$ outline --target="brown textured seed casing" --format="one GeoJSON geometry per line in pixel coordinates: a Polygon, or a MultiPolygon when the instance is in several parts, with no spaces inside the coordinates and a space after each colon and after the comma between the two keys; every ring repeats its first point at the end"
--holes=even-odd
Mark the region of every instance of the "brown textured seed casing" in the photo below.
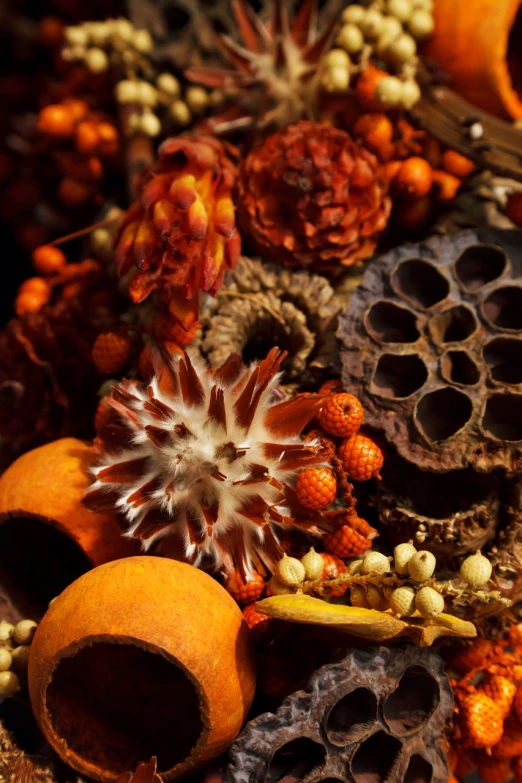
{"type": "Polygon", "coordinates": [[[146,758],[156,756],[163,781],[176,779],[225,750],[239,732],[250,706],[255,688],[255,661],[249,630],[236,603],[215,580],[194,567],[170,559],[142,556],[112,562],[90,571],[67,588],[52,605],[40,625],[32,645],[29,667],[29,688],[33,709],[45,737],[61,758],[80,773],[99,781],[111,781],[146,758]]]}
{"type": "Polygon", "coordinates": [[[341,662],[324,666],[315,673],[305,689],[289,696],[275,714],[267,713],[251,721],[231,748],[229,764],[224,783],[264,783],[271,780],[340,781],[363,781],[377,780],[395,783],[417,781],[421,783],[446,783],[449,774],[446,757],[448,733],[453,711],[452,691],[439,654],[409,646],[391,649],[382,647],[354,650],[341,662]]]}
{"type": "Polygon", "coordinates": [[[367,424],[381,430],[403,458],[425,470],[443,472],[469,467],[485,473],[500,467],[510,476],[522,469],[522,232],[486,229],[430,239],[422,244],[403,245],[384,255],[370,266],[341,320],[339,334],[343,342],[343,383],[363,404],[367,424]]]}

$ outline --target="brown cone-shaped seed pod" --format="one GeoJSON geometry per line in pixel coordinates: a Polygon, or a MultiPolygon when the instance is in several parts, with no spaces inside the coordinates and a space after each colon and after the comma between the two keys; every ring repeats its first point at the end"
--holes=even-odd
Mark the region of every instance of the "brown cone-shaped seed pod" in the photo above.
{"type": "Polygon", "coordinates": [[[140,761],[156,756],[163,781],[175,780],[225,750],[239,732],[250,706],[255,688],[255,659],[249,629],[234,599],[214,580],[197,568],[168,559],[144,556],[115,561],[99,567],[82,576],[55,600],[41,623],[32,644],[29,668],[29,689],[34,712],[45,737],[62,759],[83,775],[105,783],[138,765],[140,761]]]}
{"type": "Polygon", "coordinates": [[[81,501],[89,483],[88,469],[95,459],[91,447],[86,443],[73,438],[64,438],[39,447],[19,457],[0,478],[0,565],[9,572],[7,593],[16,592],[15,603],[22,613],[13,619],[18,620],[23,616],[41,616],[47,608],[47,603],[76,578],[91,567],[122,557],[138,554],[139,546],[123,537],[123,531],[115,515],[106,511],[94,512],[87,509],[81,501]]]}
{"type": "Polygon", "coordinates": [[[447,751],[447,736],[453,712],[453,696],[438,653],[407,646],[392,648],[377,648],[354,650],[341,662],[324,666],[315,673],[305,689],[289,696],[275,714],[267,713],[250,722],[232,747],[225,783],[263,783],[268,780],[350,781],[383,780],[393,783],[415,780],[424,783],[444,783],[448,780],[447,751]]]}
{"type": "Polygon", "coordinates": [[[522,273],[521,232],[486,229],[430,239],[426,243],[397,247],[371,265],[341,321],[340,334],[344,347],[342,353],[344,385],[363,403],[366,423],[382,431],[403,458],[426,470],[445,472],[470,466],[483,473],[499,468],[512,475],[522,470],[522,273]]]}

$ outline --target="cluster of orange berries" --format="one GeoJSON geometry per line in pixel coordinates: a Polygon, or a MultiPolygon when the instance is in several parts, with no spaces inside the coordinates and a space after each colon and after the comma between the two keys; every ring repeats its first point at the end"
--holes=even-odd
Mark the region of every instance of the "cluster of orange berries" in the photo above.
{"type": "Polygon", "coordinates": [[[460,780],[475,770],[486,783],[508,783],[514,776],[516,783],[522,783],[522,627],[514,626],[507,640],[497,644],[480,637],[471,645],[457,652],[449,661],[449,668],[461,676],[452,682],[456,701],[456,717],[451,758],[454,778],[460,780]]]}
{"type": "Polygon", "coordinates": [[[120,146],[118,132],[115,126],[90,110],[88,105],[85,101],[73,98],[66,98],[62,102],[44,107],[38,115],[38,129],[52,146],[52,152],[62,177],[57,190],[58,197],[63,204],[73,208],[82,206],[95,200],[98,194],[98,184],[104,175],[104,160],[112,158],[119,152],[120,146]]]}

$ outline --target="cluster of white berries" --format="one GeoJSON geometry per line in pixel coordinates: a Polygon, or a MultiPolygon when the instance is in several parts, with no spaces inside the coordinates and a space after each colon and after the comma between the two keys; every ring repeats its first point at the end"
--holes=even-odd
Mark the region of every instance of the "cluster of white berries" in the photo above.
{"type": "Polygon", "coordinates": [[[97,228],[90,235],[90,247],[93,254],[96,258],[102,261],[108,262],[112,260],[114,255],[113,245],[118,223],[118,219],[122,216],[122,211],[120,208],[113,206],[107,212],[105,216],[105,220],[112,221],[109,225],[97,228]]]}
{"type": "Polygon", "coordinates": [[[325,565],[325,563],[321,555],[312,548],[300,560],[296,558],[285,555],[278,563],[274,574],[268,584],[269,592],[274,595],[293,593],[306,581],[314,581],[321,578],[325,565]]]}
{"type": "Polygon", "coordinates": [[[0,621],[0,701],[14,696],[21,690],[21,682],[20,678],[24,676],[28,665],[30,648],[37,626],[36,622],[27,619],[21,621],[14,625],[4,620],[0,621]]]}
{"type": "Polygon", "coordinates": [[[126,65],[130,64],[129,60],[134,58],[138,60],[141,56],[149,54],[153,47],[153,42],[149,31],[145,29],[136,29],[128,19],[122,17],[115,19],[109,19],[104,21],[86,22],[80,25],[66,27],[64,32],[65,44],[62,50],[62,58],[67,61],[82,61],[92,73],[103,73],[112,65],[119,65],[123,59],[126,65]]]}

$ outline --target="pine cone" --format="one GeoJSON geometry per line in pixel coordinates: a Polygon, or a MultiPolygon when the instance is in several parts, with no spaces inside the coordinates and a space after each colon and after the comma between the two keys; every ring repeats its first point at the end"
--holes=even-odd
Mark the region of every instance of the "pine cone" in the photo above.
{"type": "Polygon", "coordinates": [[[264,356],[269,348],[276,345],[290,352],[283,366],[285,382],[302,384],[319,383],[326,371],[331,373],[337,360],[337,344],[335,335],[340,304],[327,280],[322,277],[301,272],[292,272],[278,267],[264,266],[258,261],[242,258],[237,268],[229,273],[224,287],[202,317],[203,331],[201,346],[212,367],[219,368],[231,353],[238,353],[247,361],[264,356]]]}
{"type": "Polygon", "coordinates": [[[372,255],[380,234],[387,224],[392,202],[387,196],[387,183],[376,157],[363,147],[355,143],[346,132],[324,123],[304,121],[284,129],[268,138],[248,155],[242,164],[238,184],[240,222],[244,229],[264,252],[287,264],[326,269],[341,265],[351,265],[372,255]]]}

